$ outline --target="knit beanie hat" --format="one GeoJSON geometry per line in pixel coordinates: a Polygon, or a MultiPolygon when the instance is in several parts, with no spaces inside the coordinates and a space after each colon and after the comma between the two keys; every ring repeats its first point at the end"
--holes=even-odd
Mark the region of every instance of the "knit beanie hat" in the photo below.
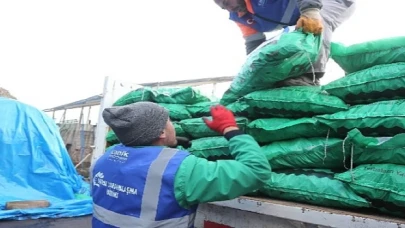
{"type": "Polygon", "coordinates": [[[112,129],[121,143],[127,146],[147,146],[149,145],[159,138],[169,118],[169,112],[163,107],[151,102],[137,102],[132,104],[104,109],[102,115],[104,120],[112,129]]]}

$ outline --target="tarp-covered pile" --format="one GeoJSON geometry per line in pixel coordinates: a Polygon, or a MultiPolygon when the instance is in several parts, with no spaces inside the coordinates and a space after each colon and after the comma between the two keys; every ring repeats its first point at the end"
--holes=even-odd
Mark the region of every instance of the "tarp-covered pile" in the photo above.
{"type": "Polygon", "coordinates": [[[40,110],[12,99],[0,98],[0,204],[0,219],[12,219],[21,220],[25,219],[46,218],[72,217],[92,214],[92,201],[89,191],[89,186],[76,171],[62,140],[57,126],[52,119],[40,110]],[[46,200],[50,202],[50,206],[46,208],[6,210],[6,202],[23,201],[26,200],[46,200]]]}

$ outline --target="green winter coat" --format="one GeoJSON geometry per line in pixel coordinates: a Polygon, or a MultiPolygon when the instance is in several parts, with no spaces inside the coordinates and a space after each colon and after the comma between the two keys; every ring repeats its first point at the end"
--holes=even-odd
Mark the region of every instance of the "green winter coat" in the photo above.
{"type": "Polygon", "coordinates": [[[229,140],[229,146],[230,152],[235,160],[229,160],[209,161],[203,158],[199,158],[193,155],[190,155],[184,159],[176,174],[174,186],[175,186],[175,198],[182,207],[187,208],[193,205],[201,203],[226,200],[232,199],[245,194],[250,193],[262,187],[266,181],[270,180],[271,170],[269,163],[257,142],[250,136],[250,135],[245,134],[235,136],[229,140]]]}

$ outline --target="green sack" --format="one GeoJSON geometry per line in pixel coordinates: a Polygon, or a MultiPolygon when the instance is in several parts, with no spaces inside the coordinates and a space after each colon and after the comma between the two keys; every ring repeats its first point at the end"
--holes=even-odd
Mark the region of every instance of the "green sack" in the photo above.
{"type": "Polygon", "coordinates": [[[249,108],[248,104],[243,100],[239,100],[230,104],[226,105],[226,108],[233,112],[235,116],[249,116],[249,113],[252,113],[249,108]]]}
{"type": "Polygon", "coordinates": [[[198,139],[193,140],[191,141],[192,145],[188,150],[191,153],[198,157],[209,159],[222,157],[223,158],[231,158],[231,156],[229,150],[229,143],[227,139],[222,136],[218,136],[214,137],[206,137],[198,139]]]}
{"type": "Polygon", "coordinates": [[[405,208],[405,166],[390,164],[370,164],[359,166],[352,170],[344,173],[336,174],[335,179],[348,183],[350,187],[357,195],[361,196],[371,202],[374,207],[387,209],[389,211],[400,211],[404,212],[405,208]]]}
{"type": "Polygon", "coordinates": [[[249,123],[246,129],[246,132],[253,137],[257,142],[262,143],[268,143],[298,138],[325,137],[328,135],[328,127],[325,125],[321,125],[313,118],[287,119],[289,118],[265,118],[261,119],[257,119],[249,123]]]}
{"type": "Polygon", "coordinates": [[[265,45],[261,48],[254,51],[250,54],[238,74],[232,82],[229,89],[225,92],[220,102],[225,106],[235,101],[240,97],[257,90],[271,88],[277,82],[292,77],[300,76],[308,71],[311,66],[311,62],[316,62],[319,53],[321,37],[310,34],[306,34],[300,31],[294,31],[294,32],[282,34],[279,40],[265,45]]]}
{"type": "Polygon", "coordinates": [[[119,139],[118,139],[113,130],[109,130],[107,133],[106,137],[106,141],[110,143],[111,144],[113,144],[120,143],[119,139]]]}
{"type": "MultiPolygon", "coordinates": [[[[183,120],[179,122],[184,131],[194,139],[206,137],[220,136],[221,134],[218,133],[210,129],[205,123],[202,118],[193,118],[191,119],[183,120]]],[[[246,127],[248,124],[248,119],[244,117],[236,117],[236,122],[239,127],[241,131],[245,132],[246,127]]],[[[212,117],[207,117],[207,119],[212,120],[212,117]]]]}
{"type": "Polygon", "coordinates": [[[315,170],[299,169],[297,170],[286,170],[282,172],[274,171],[271,176],[271,178],[260,191],[262,193],[270,197],[285,200],[311,204],[314,205],[339,208],[368,208],[369,204],[365,199],[357,195],[343,182],[333,179],[333,173],[329,170],[323,170],[317,169],[315,170]]]}
{"type": "Polygon", "coordinates": [[[346,73],[351,73],[378,65],[394,63],[401,62],[405,62],[405,37],[397,37],[380,39],[362,43],[346,46],[340,43],[331,43],[331,57],[346,73]]]}
{"type": "Polygon", "coordinates": [[[318,114],[328,114],[346,110],[348,109],[347,105],[339,98],[327,94],[318,87],[312,86],[293,86],[291,87],[287,87],[253,92],[243,97],[243,99],[249,107],[247,117],[253,119],[257,118],[270,117],[296,118],[307,117],[311,117],[318,114]]]}
{"type": "Polygon", "coordinates": [[[165,108],[169,111],[169,115],[171,120],[181,120],[188,119],[192,118],[190,113],[187,110],[185,106],[186,105],[178,104],[174,104],[160,103],[158,104],[165,108]]]}
{"type": "Polygon", "coordinates": [[[182,129],[181,125],[177,122],[172,122],[173,125],[176,133],[176,136],[183,137],[187,137],[187,138],[189,137],[186,132],[182,129]]]}
{"type": "Polygon", "coordinates": [[[211,107],[219,103],[217,102],[202,102],[200,103],[195,104],[191,105],[188,105],[186,106],[187,110],[191,115],[192,117],[196,118],[200,117],[209,116],[211,115],[210,110],[211,107]]]}
{"type": "Polygon", "coordinates": [[[185,87],[181,88],[163,88],[155,89],[153,92],[153,96],[152,98],[154,102],[160,103],[181,104],[195,104],[201,102],[209,102],[210,100],[209,98],[201,94],[198,90],[194,89],[191,87],[185,87]]]}
{"type": "Polygon", "coordinates": [[[334,81],[322,87],[325,90],[330,94],[340,98],[349,104],[365,104],[372,103],[377,101],[397,99],[405,98],[405,63],[395,63],[391,64],[379,65],[353,73],[334,81]]]}
{"type": "Polygon", "coordinates": [[[355,152],[354,156],[353,161],[355,165],[366,164],[384,164],[382,163],[392,164],[405,165],[405,133],[399,134],[392,137],[367,137],[362,134],[358,129],[354,129],[348,133],[348,137],[345,143],[351,143],[355,152]]]}
{"type": "Polygon", "coordinates": [[[359,129],[365,136],[392,136],[398,134],[403,133],[405,128],[405,100],[390,100],[388,101],[383,101],[372,103],[372,104],[352,106],[349,110],[340,112],[334,114],[322,115],[314,117],[320,122],[327,125],[331,128],[335,130],[338,134],[346,136],[349,131],[355,128],[359,129]]]}
{"type": "Polygon", "coordinates": [[[263,146],[262,150],[266,157],[268,159],[273,170],[279,169],[290,168],[340,168],[351,167],[344,164],[350,161],[350,146],[343,150],[343,140],[335,138],[300,138],[291,140],[274,142],[268,145],[263,146]]]}
{"type": "Polygon", "coordinates": [[[145,88],[139,88],[130,92],[129,92],[121,97],[116,101],[114,102],[113,106],[122,106],[134,103],[141,101],[152,101],[152,98],[153,92],[151,88],[143,87],[145,88]]]}

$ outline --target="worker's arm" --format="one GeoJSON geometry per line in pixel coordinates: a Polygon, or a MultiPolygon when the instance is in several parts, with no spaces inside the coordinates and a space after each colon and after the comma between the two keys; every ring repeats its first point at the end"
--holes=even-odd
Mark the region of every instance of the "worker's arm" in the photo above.
{"type": "Polygon", "coordinates": [[[270,179],[271,168],[259,145],[250,135],[243,134],[240,130],[236,129],[225,133],[225,137],[229,140],[229,145],[230,153],[236,160],[219,160],[214,162],[191,155],[186,158],[180,166],[175,179],[175,196],[180,205],[186,208],[199,203],[226,200],[235,198],[245,194],[250,193],[262,187],[266,181],[270,179]]]}
{"type": "Polygon", "coordinates": [[[242,33],[243,37],[245,41],[246,54],[248,55],[249,54],[261,44],[266,40],[264,33],[256,31],[256,30],[246,25],[236,22],[242,33]]]}
{"type": "Polygon", "coordinates": [[[297,0],[297,4],[300,11],[301,12],[302,12],[308,9],[321,9],[323,5],[322,4],[322,0],[297,0]]]}

